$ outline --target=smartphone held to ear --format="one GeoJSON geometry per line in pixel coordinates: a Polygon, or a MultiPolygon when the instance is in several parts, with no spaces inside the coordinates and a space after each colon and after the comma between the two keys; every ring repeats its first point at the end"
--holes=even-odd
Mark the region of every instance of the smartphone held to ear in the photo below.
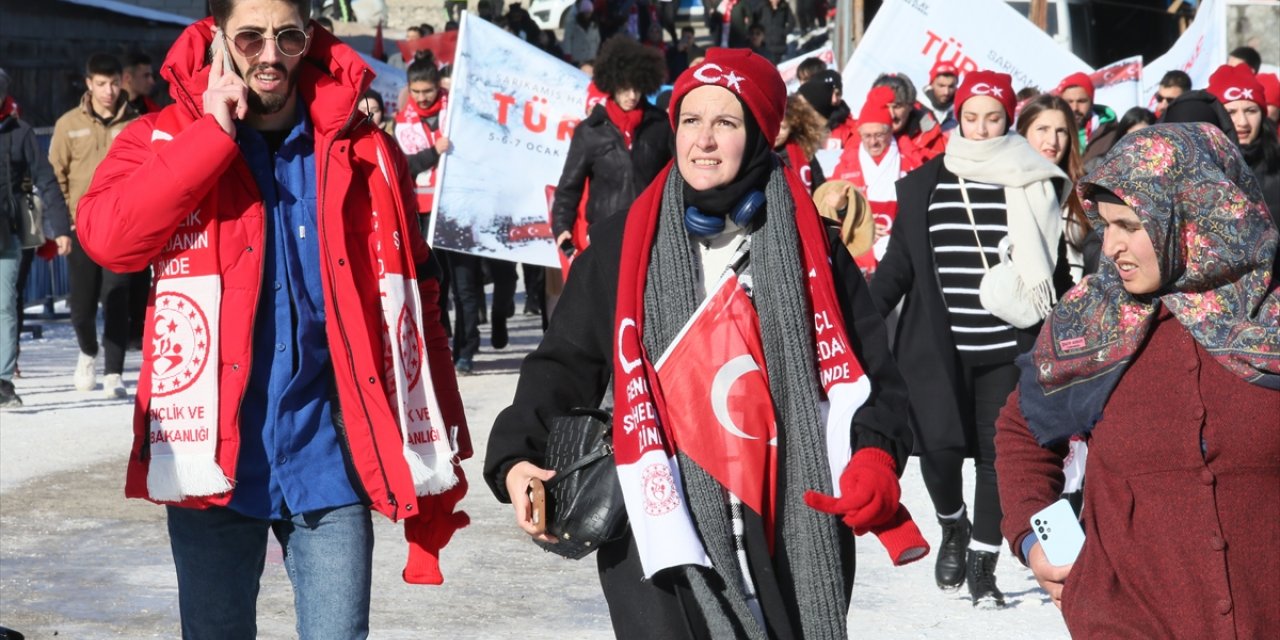
{"type": "Polygon", "coordinates": [[[215,26],[212,33],[212,39],[209,50],[209,61],[211,65],[216,57],[215,53],[221,51],[222,55],[221,68],[221,73],[225,74],[233,71],[234,67],[226,41],[224,34],[220,28],[215,26]]]}
{"type": "Polygon", "coordinates": [[[1041,547],[1050,563],[1057,566],[1064,566],[1074,563],[1085,541],[1085,536],[1078,519],[1068,500],[1061,499],[1030,517],[1032,533],[1041,547]]]}

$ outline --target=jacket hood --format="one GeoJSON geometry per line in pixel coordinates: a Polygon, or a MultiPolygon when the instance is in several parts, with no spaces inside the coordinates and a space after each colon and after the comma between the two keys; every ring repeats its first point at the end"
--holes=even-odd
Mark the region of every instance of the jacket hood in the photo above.
{"type": "MultiPolygon", "coordinates": [[[[298,92],[309,110],[309,115],[317,134],[324,137],[333,136],[346,127],[356,109],[358,98],[370,85],[375,75],[355,51],[313,21],[310,46],[299,66],[298,92]]],[[[204,115],[202,97],[207,87],[211,64],[209,54],[214,23],[211,17],[194,23],[185,29],[171,48],[161,69],[161,74],[170,84],[171,97],[195,119],[204,115]]]]}

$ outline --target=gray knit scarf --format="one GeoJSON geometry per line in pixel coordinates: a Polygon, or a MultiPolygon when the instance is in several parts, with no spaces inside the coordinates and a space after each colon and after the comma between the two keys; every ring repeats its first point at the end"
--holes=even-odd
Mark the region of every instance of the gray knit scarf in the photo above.
{"type": "MultiPolygon", "coordinates": [[[[781,472],[775,562],[781,595],[796,606],[800,627],[795,634],[806,639],[842,639],[847,637],[847,609],[836,519],[809,508],[801,499],[806,489],[832,493],[826,449],[810,309],[795,220],[795,207],[782,170],[774,169],[766,188],[766,216],[752,236],[753,300],[760,319],[764,350],[773,402],[778,419],[781,472]]],[[[683,453],[678,458],[688,504],[713,568],[687,567],[683,569],[713,638],[768,638],[748,608],[742,586],[743,580],[736,558],[727,495],[719,483],[683,453]]],[[[642,339],[649,354],[663,353],[700,304],[699,252],[684,227],[683,180],[678,170],[672,170],[665,186],[658,225],[651,251],[644,294],[645,334],[642,339]]]]}

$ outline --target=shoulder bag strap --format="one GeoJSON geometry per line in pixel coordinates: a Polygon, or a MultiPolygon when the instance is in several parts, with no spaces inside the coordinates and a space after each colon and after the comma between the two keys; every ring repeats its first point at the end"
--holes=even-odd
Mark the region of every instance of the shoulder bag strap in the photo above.
{"type": "Polygon", "coordinates": [[[965,181],[962,177],[956,176],[959,182],[959,186],[964,203],[966,212],[972,227],[979,250],[979,255],[984,265],[984,269],[989,272],[990,266],[985,255],[985,248],[981,242],[974,215],[972,211],[970,199],[967,190],[965,181]]]}

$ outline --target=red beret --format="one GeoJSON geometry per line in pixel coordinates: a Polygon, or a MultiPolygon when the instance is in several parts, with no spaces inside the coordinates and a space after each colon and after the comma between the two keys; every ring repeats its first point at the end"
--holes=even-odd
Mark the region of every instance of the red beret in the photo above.
{"type": "Polygon", "coordinates": [[[1071,87],[1079,87],[1085,90],[1090,100],[1094,101],[1095,89],[1094,84],[1088,75],[1083,72],[1076,72],[1063,79],[1059,85],[1052,93],[1055,95],[1060,95],[1067,89],[1071,87]]]}
{"type": "Polygon", "coordinates": [[[1272,73],[1260,73],[1257,77],[1258,82],[1263,88],[1268,106],[1276,107],[1280,107],[1280,75],[1272,73]]]}
{"type": "Polygon", "coordinates": [[[959,76],[959,72],[958,67],[951,63],[939,61],[931,68],[929,75],[929,83],[932,83],[938,76],[943,75],[959,76]]]}
{"type": "Polygon", "coordinates": [[[705,85],[714,85],[726,88],[736,95],[746,106],[767,140],[772,141],[776,139],[784,113],[787,95],[786,86],[775,66],[765,58],[746,49],[710,48],[703,62],[684,71],[675,82],[671,95],[669,115],[673,130],[678,128],[679,105],[684,96],[697,87],[705,85]]]}
{"type": "Polygon", "coordinates": [[[1208,91],[1216,97],[1224,106],[1229,103],[1240,100],[1251,101],[1265,108],[1267,102],[1264,88],[1247,65],[1221,65],[1210,77],[1208,91]]]}
{"type": "Polygon", "coordinates": [[[995,99],[1003,105],[1008,121],[1012,127],[1016,100],[1016,96],[1013,90],[1011,76],[1005,73],[990,71],[971,71],[965,75],[964,79],[957,91],[954,103],[957,114],[968,99],[977,96],[987,96],[995,99]]]}
{"type": "Polygon", "coordinates": [[[892,116],[889,109],[889,104],[895,102],[896,98],[893,89],[888,86],[879,86],[871,89],[867,96],[857,120],[858,125],[873,123],[878,123],[888,125],[892,125],[892,116]]]}

